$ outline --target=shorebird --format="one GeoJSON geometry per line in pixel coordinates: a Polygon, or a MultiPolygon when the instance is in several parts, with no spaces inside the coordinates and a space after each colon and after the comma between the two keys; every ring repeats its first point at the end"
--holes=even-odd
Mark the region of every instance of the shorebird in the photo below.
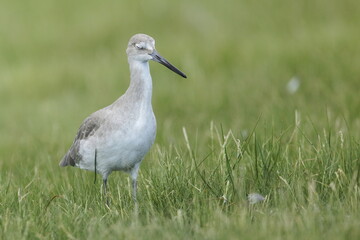
{"type": "Polygon", "coordinates": [[[84,120],[77,133],[72,145],[61,161],[59,165],[63,167],[68,166],[72,166],[87,170],[93,171],[102,175],[104,191],[105,196],[106,194],[108,176],[114,171],[123,171],[129,173],[132,181],[132,198],[136,203],[137,183],[137,178],[140,165],[144,157],[154,142],[156,134],[156,120],[153,111],[151,102],[152,96],[152,80],[149,67],[149,60],[155,61],[165,66],[186,79],[186,75],[170,63],[155,50],[155,40],[150,36],[143,34],[136,34],[130,38],[126,51],[130,68],[130,84],[126,92],[112,104],[93,113],[84,120]]]}

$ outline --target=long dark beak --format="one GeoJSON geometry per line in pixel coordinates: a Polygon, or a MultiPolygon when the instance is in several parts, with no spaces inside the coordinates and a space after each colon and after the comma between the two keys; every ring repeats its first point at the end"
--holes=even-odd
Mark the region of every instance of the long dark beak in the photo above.
{"type": "Polygon", "coordinates": [[[153,58],[154,61],[159,63],[163,65],[174,72],[178,74],[184,78],[187,78],[187,76],[182,72],[170,63],[164,58],[155,50],[150,54],[153,58]]]}

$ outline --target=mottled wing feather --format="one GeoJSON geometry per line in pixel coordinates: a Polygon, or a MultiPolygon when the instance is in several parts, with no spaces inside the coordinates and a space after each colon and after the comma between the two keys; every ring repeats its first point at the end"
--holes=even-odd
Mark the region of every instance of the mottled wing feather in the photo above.
{"type": "Polygon", "coordinates": [[[59,165],[64,167],[69,165],[73,166],[81,160],[81,156],[79,152],[80,145],[80,141],[86,139],[91,136],[95,134],[95,132],[99,129],[100,125],[100,119],[93,116],[89,116],[91,117],[86,118],[82,124],[79,129],[72,145],[66,155],[64,156],[59,165]]]}

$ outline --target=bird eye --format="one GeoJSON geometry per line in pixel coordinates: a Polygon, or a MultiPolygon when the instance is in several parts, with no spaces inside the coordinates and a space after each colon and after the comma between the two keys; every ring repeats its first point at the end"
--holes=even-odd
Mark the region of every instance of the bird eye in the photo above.
{"type": "Polygon", "coordinates": [[[145,48],[145,44],[141,42],[142,43],[135,44],[135,47],[140,50],[144,50],[145,48]]]}

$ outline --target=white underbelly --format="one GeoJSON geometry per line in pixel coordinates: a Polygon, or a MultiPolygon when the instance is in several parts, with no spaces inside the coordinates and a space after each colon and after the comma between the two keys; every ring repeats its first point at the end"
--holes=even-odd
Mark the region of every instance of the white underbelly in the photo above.
{"type": "Polygon", "coordinates": [[[96,150],[96,171],[101,174],[109,174],[113,171],[119,170],[128,171],[136,164],[142,161],[142,160],[154,142],[156,133],[156,125],[155,118],[153,116],[146,121],[139,121],[126,130],[122,129],[110,131],[103,134],[93,136],[85,140],[80,143],[80,154],[82,155],[82,159],[78,165],[80,168],[95,171],[95,148],[96,150]]]}

